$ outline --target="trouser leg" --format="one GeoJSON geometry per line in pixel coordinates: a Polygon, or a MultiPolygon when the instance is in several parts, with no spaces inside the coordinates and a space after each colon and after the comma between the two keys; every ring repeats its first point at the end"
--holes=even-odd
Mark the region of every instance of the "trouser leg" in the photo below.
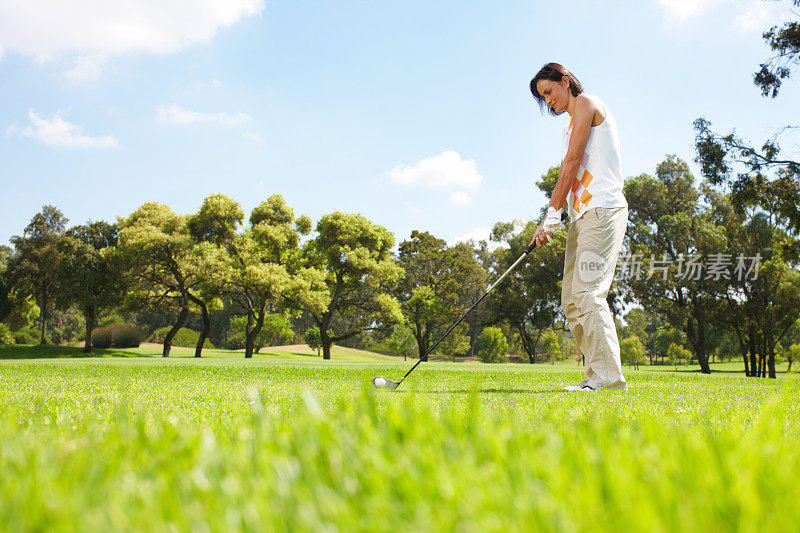
{"type": "Polygon", "coordinates": [[[569,226],[565,251],[564,271],[562,281],[562,292],[561,297],[562,309],[575,342],[583,356],[584,362],[585,377],[579,384],[586,384],[593,374],[589,361],[588,352],[585,343],[583,327],[578,319],[579,311],[573,297],[573,278],[575,274],[575,266],[580,219],[569,226]]]}
{"type": "Polygon", "coordinates": [[[612,281],[627,223],[627,208],[596,208],[588,211],[578,220],[575,255],[571,287],[572,299],[577,310],[575,319],[582,329],[582,351],[586,359],[588,384],[594,388],[602,388],[622,386],[626,383],[622,373],[619,343],[613,316],[606,301],[606,297],[612,281]]]}

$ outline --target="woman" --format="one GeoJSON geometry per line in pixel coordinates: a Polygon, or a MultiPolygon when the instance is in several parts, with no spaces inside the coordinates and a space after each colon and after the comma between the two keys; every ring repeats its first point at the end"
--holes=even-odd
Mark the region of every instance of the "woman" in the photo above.
{"type": "Polygon", "coordinates": [[[571,118],[563,133],[560,175],[544,219],[530,242],[539,247],[549,242],[553,231],[560,226],[562,209],[566,203],[570,221],[566,246],[562,293],[562,307],[571,331],[585,361],[585,378],[576,385],[564,389],[572,391],[589,391],[609,388],[627,390],[627,384],[622,374],[619,343],[613,317],[605,299],[613,278],[627,223],[627,203],[623,193],[619,137],[614,117],[598,97],[585,93],[577,78],[559,63],[548,63],[531,79],[530,90],[542,109],[546,105],[550,114],[555,116],[567,112],[571,118]]]}

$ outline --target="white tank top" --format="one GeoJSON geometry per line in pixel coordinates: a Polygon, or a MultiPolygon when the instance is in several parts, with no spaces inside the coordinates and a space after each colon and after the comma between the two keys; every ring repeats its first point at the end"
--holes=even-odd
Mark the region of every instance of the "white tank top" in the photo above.
{"type": "MultiPolygon", "coordinates": [[[[588,140],[576,178],[567,196],[566,206],[571,222],[579,219],[588,209],[598,207],[628,207],[623,192],[624,180],[622,176],[619,133],[615,119],[602,101],[594,95],[588,95],[600,102],[605,112],[605,120],[599,125],[591,128],[588,140]]],[[[562,160],[566,156],[572,131],[572,118],[564,129],[562,137],[562,160]]]]}

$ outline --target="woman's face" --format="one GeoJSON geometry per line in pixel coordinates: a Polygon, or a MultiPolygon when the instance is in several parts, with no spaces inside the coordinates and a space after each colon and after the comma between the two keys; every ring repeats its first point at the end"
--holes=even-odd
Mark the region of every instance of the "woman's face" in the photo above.
{"type": "Polygon", "coordinates": [[[544,99],[546,104],[558,113],[564,112],[568,106],[571,94],[568,88],[569,84],[569,79],[565,76],[562,81],[540,80],[537,83],[536,88],[539,93],[544,99]]]}

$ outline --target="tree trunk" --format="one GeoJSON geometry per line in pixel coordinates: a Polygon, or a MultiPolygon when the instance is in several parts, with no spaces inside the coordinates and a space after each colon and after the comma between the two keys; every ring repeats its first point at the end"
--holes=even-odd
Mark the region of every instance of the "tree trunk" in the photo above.
{"type": "Polygon", "coordinates": [[[91,353],[92,349],[92,342],[91,333],[94,328],[95,314],[95,306],[87,306],[84,311],[85,324],[85,328],[86,334],[85,333],[84,353],[91,353]]]}
{"type": "Polygon", "coordinates": [[[252,318],[248,317],[248,327],[246,330],[246,335],[245,358],[247,359],[252,358],[254,351],[255,340],[263,327],[266,310],[266,301],[260,309],[255,324],[251,328],[252,318]]]}
{"type": "Polygon", "coordinates": [[[323,334],[321,329],[320,335],[321,333],[322,351],[324,360],[331,360],[331,347],[334,341],[327,335],[327,331],[323,334]]]}
{"type": "Polygon", "coordinates": [[[467,357],[473,357],[475,354],[475,346],[477,339],[477,332],[478,328],[477,324],[470,324],[469,327],[470,345],[469,349],[467,353],[467,357]]]}
{"type": "Polygon", "coordinates": [[[759,377],[757,368],[756,349],[756,344],[754,328],[750,326],[748,334],[748,338],[750,365],[750,377],[759,377]]]}
{"type": "Polygon", "coordinates": [[[195,357],[200,359],[205,341],[210,333],[211,325],[207,305],[203,301],[198,298],[194,298],[193,300],[201,309],[204,326],[200,334],[195,351],[195,357]]]}
{"type": "Polygon", "coordinates": [[[188,306],[186,306],[181,308],[177,320],[175,324],[165,337],[163,345],[162,357],[168,357],[171,349],[172,341],[177,333],[183,326],[188,316],[189,312],[188,306]]]}
{"type": "Polygon", "coordinates": [[[42,297],[41,322],[41,334],[40,345],[45,345],[46,343],[45,336],[46,338],[46,323],[48,316],[48,298],[45,296],[42,297]]]}

